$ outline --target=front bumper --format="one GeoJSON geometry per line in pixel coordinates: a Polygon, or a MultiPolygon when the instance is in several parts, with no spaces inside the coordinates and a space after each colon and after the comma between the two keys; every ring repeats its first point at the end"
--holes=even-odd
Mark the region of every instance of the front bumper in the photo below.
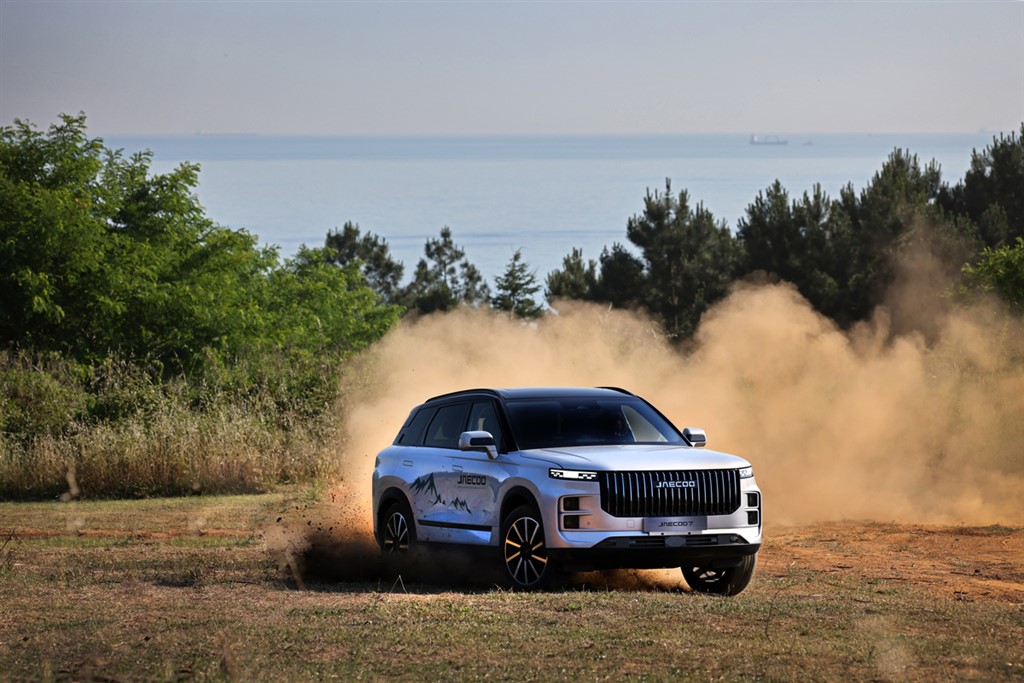
{"type": "Polygon", "coordinates": [[[628,555],[630,559],[620,566],[638,566],[637,561],[649,556],[652,566],[679,566],[675,558],[739,557],[756,553],[761,544],[762,528],[761,493],[753,478],[741,480],[740,505],[731,514],[658,519],[667,523],[654,524],[652,518],[638,517],[616,517],[602,509],[599,487],[590,482],[565,482],[559,491],[543,502],[544,510],[555,510],[557,514],[545,516],[545,529],[549,550],[570,557],[628,555]],[[658,555],[672,558],[667,564],[659,564],[658,555]]]}

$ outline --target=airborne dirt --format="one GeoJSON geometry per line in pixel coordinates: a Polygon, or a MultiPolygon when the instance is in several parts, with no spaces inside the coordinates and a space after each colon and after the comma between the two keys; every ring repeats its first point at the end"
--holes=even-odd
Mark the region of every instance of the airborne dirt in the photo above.
{"type": "MultiPolygon", "coordinates": [[[[666,343],[651,322],[640,315],[581,304],[559,304],[558,313],[529,326],[483,311],[459,311],[402,325],[359,362],[344,384],[346,440],[338,446],[347,485],[358,488],[369,482],[375,453],[391,442],[411,408],[433,395],[475,386],[622,386],[648,399],[678,425],[705,427],[710,447],[750,459],[765,496],[765,520],[771,524],[853,519],[952,524],[1024,524],[1024,324],[986,305],[967,310],[946,303],[936,311],[929,334],[902,331],[890,308],[880,309],[872,321],[845,332],[817,314],[791,286],[742,286],[706,315],[691,347],[682,351],[666,343]]],[[[368,486],[347,503],[356,527],[369,524],[368,486]]]]}

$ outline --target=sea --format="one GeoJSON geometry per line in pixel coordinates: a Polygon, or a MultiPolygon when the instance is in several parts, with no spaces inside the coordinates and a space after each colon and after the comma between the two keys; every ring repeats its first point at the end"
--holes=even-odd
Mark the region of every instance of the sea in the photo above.
{"type": "Polygon", "coordinates": [[[786,144],[753,144],[751,134],[467,136],[360,136],[328,137],[196,134],[187,136],[107,137],[103,143],[127,154],[149,149],[154,173],[164,173],[187,161],[201,165],[196,193],[209,218],[221,225],[254,233],[262,244],[278,246],[282,257],[292,257],[301,245],[322,246],[327,233],[350,221],[387,240],[392,256],[404,263],[407,282],[423,254],[426,240],[437,236],[444,225],[450,227],[455,242],[493,285],[518,249],[540,283],[576,247],[587,259],[596,259],[616,242],[629,246],[625,230],[630,217],[642,213],[646,193],[687,190],[692,204],[701,203],[733,230],[757,195],[778,179],[794,198],[819,184],[833,198],[849,183],[860,192],[895,148],[915,153],[922,164],[937,161],[945,181],[954,185],[968,170],[973,152],[991,145],[993,133],[971,134],[793,134],[777,137],[758,135],[759,140],[786,144]]]}

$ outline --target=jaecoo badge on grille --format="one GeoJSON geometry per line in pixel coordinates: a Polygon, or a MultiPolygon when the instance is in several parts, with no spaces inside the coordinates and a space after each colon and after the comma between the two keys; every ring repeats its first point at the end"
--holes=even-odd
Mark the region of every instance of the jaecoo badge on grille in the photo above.
{"type": "Polygon", "coordinates": [[[656,484],[656,488],[662,489],[665,488],[696,488],[697,481],[661,481],[656,484]]]}

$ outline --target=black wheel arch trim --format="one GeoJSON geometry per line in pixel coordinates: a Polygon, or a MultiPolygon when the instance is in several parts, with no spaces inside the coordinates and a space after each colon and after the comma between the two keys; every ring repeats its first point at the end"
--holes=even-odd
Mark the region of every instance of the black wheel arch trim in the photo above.
{"type": "Polygon", "coordinates": [[[500,508],[499,525],[502,524],[509,513],[521,505],[530,505],[543,516],[539,503],[535,494],[528,487],[518,484],[511,488],[504,494],[500,508]]]}
{"type": "MultiPolygon", "coordinates": [[[[374,514],[374,518],[376,522],[375,526],[379,532],[383,522],[382,517],[392,503],[399,502],[404,503],[411,512],[412,506],[407,495],[399,488],[392,486],[383,492],[380,497],[377,509],[374,514]]],[[[420,523],[410,515],[410,521],[416,524],[420,523]]]]}

